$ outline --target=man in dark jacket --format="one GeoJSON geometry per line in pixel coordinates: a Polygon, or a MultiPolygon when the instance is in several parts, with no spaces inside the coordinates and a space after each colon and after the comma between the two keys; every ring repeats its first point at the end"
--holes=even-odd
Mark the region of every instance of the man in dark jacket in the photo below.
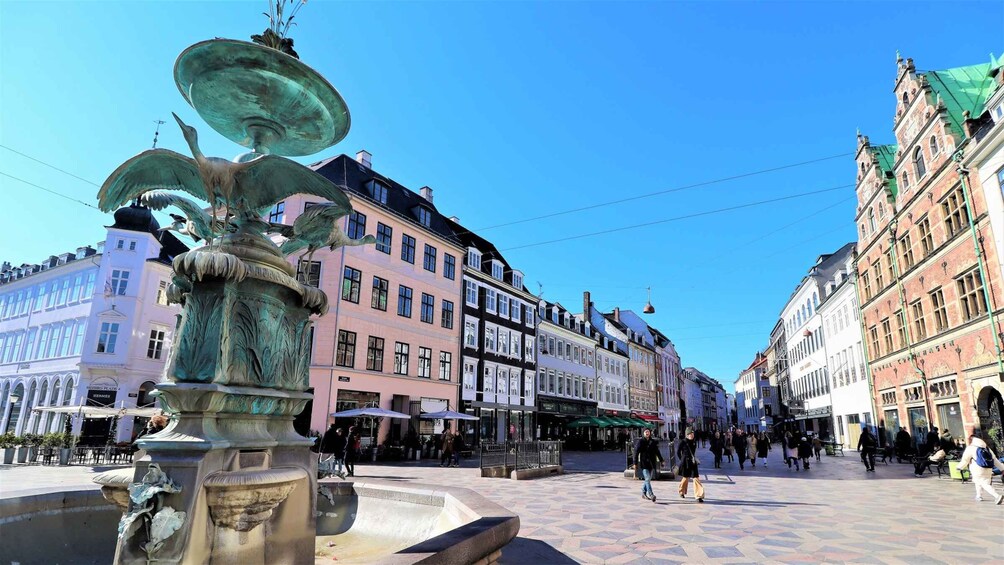
{"type": "Polygon", "coordinates": [[[861,453],[861,458],[866,467],[866,471],[874,472],[874,462],[877,443],[875,438],[866,426],[862,431],[859,441],[858,449],[861,453]]]}
{"type": "Polygon", "coordinates": [[[655,502],[656,498],[652,489],[651,480],[655,470],[663,465],[664,460],[659,450],[657,439],[652,438],[652,434],[651,429],[646,428],[643,433],[643,437],[639,439],[635,447],[635,467],[641,469],[643,479],[642,494],[643,498],[655,502]]]}
{"type": "Polygon", "coordinates": [[[909,432],[905,430],[905,428],[901,427],[895,438],[896,455],[898,461],[910,458],[912,451],[912,439],[909,432]]]}
{"type": "Polygon", "coordinates": [[[334,474],[344,479],[345,477],[342,470],[345,460],[345,455],[346,439],[341,428],[336,428],[333,422],[322,438],[320,451],[324,460],[334,459],[332,470],[334,474]]]}

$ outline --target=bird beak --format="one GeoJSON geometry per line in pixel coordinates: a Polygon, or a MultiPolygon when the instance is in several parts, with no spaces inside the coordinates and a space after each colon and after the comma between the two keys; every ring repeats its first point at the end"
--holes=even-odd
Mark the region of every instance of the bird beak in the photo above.
{"type": "Polygon", "coordinates": [[[172,115],[183,131],[189,128],[180,118],[176,113],[172,112],[172,115]]]}

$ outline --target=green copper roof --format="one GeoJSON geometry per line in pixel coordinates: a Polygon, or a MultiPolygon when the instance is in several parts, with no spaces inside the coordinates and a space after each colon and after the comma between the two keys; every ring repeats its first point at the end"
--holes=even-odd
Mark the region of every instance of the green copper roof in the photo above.
{"type": "Polygon", "coordinates": [[[924,73],[931,87],[944,103],[948,111],[951,121],[960,133],[964,132],[962,125],[965,120],[964,112],[969,112],[969,118],[976,118],[983,113],[985,103],[996,88],[996,82],[990,75],[990,71],[1000,65],[991,55],[991,62],[945,70],[931,71],[924,73]]]}

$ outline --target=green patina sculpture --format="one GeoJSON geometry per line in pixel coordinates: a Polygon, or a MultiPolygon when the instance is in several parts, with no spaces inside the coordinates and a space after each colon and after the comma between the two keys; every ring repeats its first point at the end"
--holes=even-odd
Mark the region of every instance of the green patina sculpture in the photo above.
{"type": "Polygon", "coordinates": [[[316,489],[316,465],[308,449],[312,441],[295,433],[291,423],[308,402],[311,314],[324,315],[329,304],[323,291],[300,282],[285,256],[303,250],[302,259],[322,247],[374,244],[373,235],[350,240],[337,225],[353,209],[345,192],[321,175],[281,155],[306,155],[329,147],[345,136],[350,122],[347,107],[333,87],[306,65],[277,49],[234,40],[210,40],[186,48],[174,65],[179,90],[209,125],[228,138],[253,150],[233,160],[207,157],[199,149],[197,131],[175,115],[193,158],[165,149],[148,150],[122,163],[107,179],[98,193],[99,208],[108,212],[136,199],[153,209],[178,209],[170,229],[206,240],[206,245],[175,257],[173,278],[167,289],[168,300],[184,307],[165,375],[155,394],[172,418],[165,431],[138,440],[148,456],[137,464],[135,483],[142,483],[144,465],[158,465],[184,488],[164,495],[174,509],[170,533],[158,537],[148,532],[120,538],[115,562],[127,564],[149,556],[153,547],[159,560],[176,562],[313,563],[313,494],[316,489]],[[266,222],[262,218],[275,203],[305,192],[327,201],[304,211],[291,226],[266,222]],[[271,233],[286,238],[281,247],[271,240],[271,233]],[[195,201],[172,190],[209,203],[209,211],[195,201]],[[267,519],[270,536],[266,542],[261,523],[267,519]],[[261,516],[256,523],[241,516],[261,516]]]}

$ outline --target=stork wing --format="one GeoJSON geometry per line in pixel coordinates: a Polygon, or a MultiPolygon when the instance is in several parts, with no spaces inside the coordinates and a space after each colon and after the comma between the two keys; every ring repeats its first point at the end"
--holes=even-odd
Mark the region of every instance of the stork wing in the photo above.
{"type": "Polygon", "coordinates": [[[269,222],[266,233],[277,233],[283,236],[283,237],[290,238],[294,237],[295,232],[294,227],[285,224],[269,222]]]}
{"type": "Polygon", "coordinates": [[[155,210],[162,210],[169,206],[173,206],[181,210],[194,226],[198,236],[205,238],[205,234],[213,238],[214,232],[211,228],[211,217],[196,203],[184,197],[161,191],[152,191],[144,194],[141,198],[143,204],[155,210]]]}
{"type": "Polygon", "coordinates": [[[340,218],[348,214],[351,210],[351,206],[344,208],[336,204],[320,203],[312,206],[306,210],[296,218],[293,225],[294,229],[297,234],[307,233],[309,231],[318,230],[323,233],[322,239],[336,227],[335,223],[340,218]]]}
{"type": "Polygon", "coordinates": [[[273,155],[266,155],[242,164],[235,164],[234,179],[241,191],[239,196],[244,199],[248,208],[265,213],[273,204],[296,194],[311,194],[323,198],[342,211],[342,216],[351,212],[351,205],[347,196],[340,188],[320,174],[287,158],[273,155]]]}
{"type": "Polygon", "coordinates": [[[143,152],[126,161],[113,172],[104,183],[98,193],[99,207],[102,211],[109,212],[150,190],[157,189],[182,190],[200,199],[209,200],[194,160],[172,151],[164,149],[151,149],[143,152]]]}

